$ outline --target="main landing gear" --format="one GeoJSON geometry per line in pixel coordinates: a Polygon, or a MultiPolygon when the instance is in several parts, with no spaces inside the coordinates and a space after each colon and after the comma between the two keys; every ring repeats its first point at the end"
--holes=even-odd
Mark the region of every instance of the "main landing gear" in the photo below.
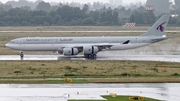
{"type": "Polygon", "coordinates": [[[97,57],[97,55],[95,54],[84,54],[84,57],[87,59],[96,59],[97,57]]]}

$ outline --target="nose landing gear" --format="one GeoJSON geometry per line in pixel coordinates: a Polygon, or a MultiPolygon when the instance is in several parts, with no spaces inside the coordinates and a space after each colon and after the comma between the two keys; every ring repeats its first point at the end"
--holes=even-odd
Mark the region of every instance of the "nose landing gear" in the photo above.
{"type": "Polygon", "coordinates": [[[24,57],[24,55],[22,51],[21,50],[20,55],[21,61],[24,57]]]}

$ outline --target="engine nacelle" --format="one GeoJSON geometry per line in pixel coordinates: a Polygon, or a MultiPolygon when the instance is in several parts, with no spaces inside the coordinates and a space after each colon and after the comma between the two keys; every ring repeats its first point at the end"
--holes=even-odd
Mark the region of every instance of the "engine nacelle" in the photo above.
{"type": "Polygon", "coordinates": [[[72,55],[77,55],[79,52],[77,48],[64,48],[63,51],[63,55],[69,55],[67,56],[72,55]]]}
{"type": "Polygon", "coordinates": [[[83,53],[86,54],[97,54],[99,51],[98,47],[94,46],[84,46],[83,49],[83,53]]]}

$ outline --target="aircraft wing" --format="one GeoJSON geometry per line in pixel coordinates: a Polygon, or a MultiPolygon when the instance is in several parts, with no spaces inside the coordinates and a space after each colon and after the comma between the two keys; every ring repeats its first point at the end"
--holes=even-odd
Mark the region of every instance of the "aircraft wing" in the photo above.
{"type": "MultiPolygon", "coordinates": [[[[111,47],[115,44],[107,43],[98,43],[94,44],[88,44],[90,46],[94,46],[98,47],[102,49],[106,49],[111,47]]],[[[77,48],[84,48],[82,47],[87,46],[87,44],[78,44],[79,45],[73,44],[75,45],[69,45],[64,47],[77,48]]],[[[128,40],[126,41],[120,44],[129,44],[130,40],[128,40]]]]}
{"type": "MultiPolygon", "coordinates": [[[[114,45],[107,43],[98,43],[96,44],[89,44],[88,45],[93,46],[102,47],[108,48],[114,45]]],[[[83,48],[84,46],[88,46],[86,45],[88,44],[83,44],[81,45],[73,45],[67,46],[65,47],[78,48],[83,48]]]]}

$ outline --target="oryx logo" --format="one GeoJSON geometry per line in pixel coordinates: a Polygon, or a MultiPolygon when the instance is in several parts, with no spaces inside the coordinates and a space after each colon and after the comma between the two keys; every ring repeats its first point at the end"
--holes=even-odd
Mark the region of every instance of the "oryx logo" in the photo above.
{"type": "Polygon", "coordinates": [[[164,30],[164,29],[163,25],[167,23],[165,22],[164,22],[158,26],[157,29],[158,31],[159,29],[162,33],[164,30]]]}

